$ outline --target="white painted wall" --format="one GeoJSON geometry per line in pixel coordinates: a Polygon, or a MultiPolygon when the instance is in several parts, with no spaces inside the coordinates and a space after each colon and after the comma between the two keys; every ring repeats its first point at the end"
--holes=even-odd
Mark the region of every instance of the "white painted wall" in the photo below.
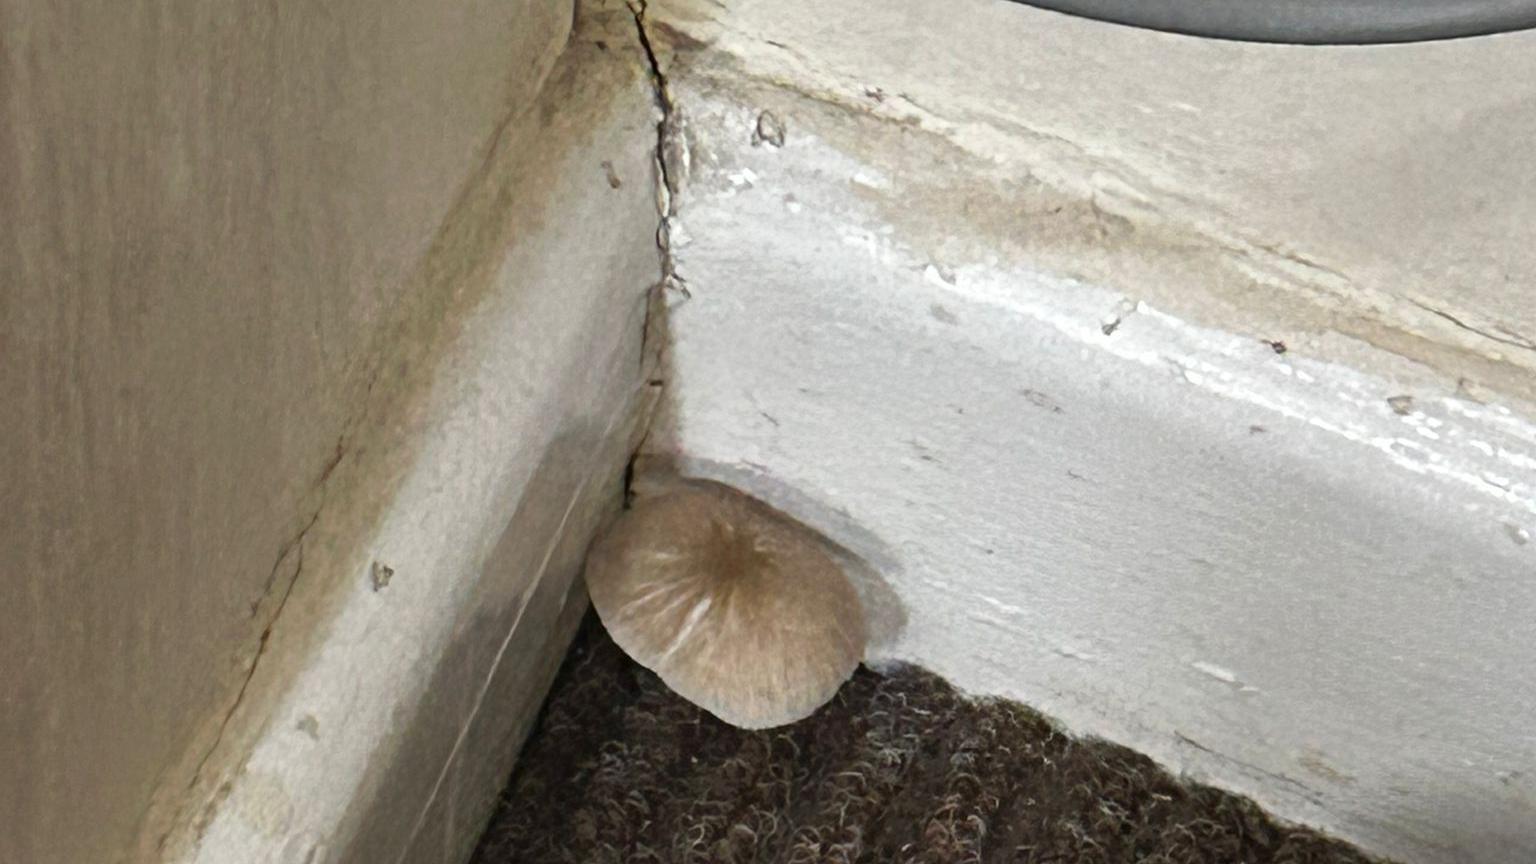
{"type": "Polygon", "coordinates": [[[1248,794],[1275,811],[1411,862],[1515,862],[1536,854],[1536,426],[1526,402],[1525,350],[1418,316],[1415,300],[1526,327],[1529,294],[1480,279],[1466,294],[1437,283],[1422,262],[1469,254],[1527,273],[1535,254],[1509,219],[1527,205],[1518,136],[1489,138],[1474,125],[1445,122],[1416,99],[1444,82],[1456,115],[1536,125],[1536,110],[1497,114],[1498,105],[1530,105],[1530,78],[1478,80],[1532,45],[1533,36],[1439,47],[1428,54],[1310,54],[1293,69],[1279,49],[1209,45],[1113,30],[1007,4],[674,2],[651,7],[686,151],[668,166],[683,181],[670,231],[675,268],[691,295],[672,298],[669,407],[648,446],[688,472],[734,482],[818,527],[871,564],[904,604],[906,620],[871,656],[922,663],[970,691],[1019,697],[1080,732],[1121,741],[1197,778],[1248,794]],[[1453,220],[1456,246],[1425,242],[1426,203],[1477,200],[1453,220]],[[783,147],[753,139],[764,110],[785,126],[783,147]],[[1151,189],[1125,179],[1128,166],[1158,172],[1151,189]],[[1414,149],[1435,130],[1467,138],[1414,149]],[[1195,75],[1207,65],[1239,76],[1239,83],[1195,75]],[[1288,90],[1311,82],[1315,99],[1288,90]]]}
{"type": "Polygon", "coordinates": [[[1261,324],[1287,330],[1314,354],[1355,363],[1348,343],[1369,343],[1531,400],[1536,390],[1536,255],[1536,151],[1524,143],[1536,136],[1536,33],[1372,48],[1289,47],[1200,40],[1081,20],[1001,0],[898,0],[873,7],[855,0],[659,0],[650,15],[685,48],[680,74],[796,89],[851,117],[823,133],[893,178],[891,194],[864,196],[908,242],[932,251],[974,241],[977,254],[1012,254],[1059,273],[1115,284],[1200,323],[1241,332],[1261,324]]]}

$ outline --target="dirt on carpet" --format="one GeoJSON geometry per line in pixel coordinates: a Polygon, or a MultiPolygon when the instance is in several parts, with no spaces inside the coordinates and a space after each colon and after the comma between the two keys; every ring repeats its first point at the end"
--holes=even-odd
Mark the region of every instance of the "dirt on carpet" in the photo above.
{"type": "Polygon", "coordinates": [[[1113,744],[1070,738],[1028,708],[1007,701],[967,699],[932,674],[910,668],[883,675],[861,668],[835,700],[809,719],[781,729],[751,732],[728,726],[671,693],[658,678],[623,655],[589,614],[474,858],[474,864],[657,862],[741,864],[1018,862],[1022,864],[1339,864],[1374,861],[1351,847],[1305,830],[1277,825],[1247,799],[1179,781],[1142,756],[1113,744]]]}

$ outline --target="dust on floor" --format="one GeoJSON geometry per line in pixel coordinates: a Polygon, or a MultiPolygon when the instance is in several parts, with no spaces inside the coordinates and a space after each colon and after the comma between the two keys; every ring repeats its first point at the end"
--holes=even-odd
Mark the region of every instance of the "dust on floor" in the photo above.
{"type": "Polygon", "coordinates": [[[1139,754],[1111,744],[1073,739],[1021,704],[963,698],[941,679],[915,668],[884,675],[861,669],[833,702],[805,721],[777,730],[750,732],[729,727],[672,694],[656,676],[629,660],[589,615],[474,858],[474,864],[646,862],[736,864],[1027,862],[1031,864],[1341,864],[1373,860],[1351,848],[1308,831],[1276,825],[1248,800],[1178,781],[1139,754]]]}

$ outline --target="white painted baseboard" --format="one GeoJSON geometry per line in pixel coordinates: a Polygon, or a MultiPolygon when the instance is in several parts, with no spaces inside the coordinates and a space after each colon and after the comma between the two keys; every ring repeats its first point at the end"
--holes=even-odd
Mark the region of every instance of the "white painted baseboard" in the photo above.
{"type": "MultiPolygon", "coordinates": [[[[1468,391],[1464,368],[1408,359],[1332,330],[1297,331],[1298,313],[1265,342],[1268,311],[1257,305],[1241,327],[1201,326],[1149,300],[1138,288],[1167,275],[1136,267],[1134,238],[1104,280],[1075,279],[1035,260],[1027,239],[942,220],[986,199],[1025,163],[987,162],[963,146],[1022,133],[974,116],[935,113],[901,122],[880,77],[912,71],[870,66],[868,112],[848,102],[849,58],[869,56],[914,4],[882,6],[835,36],[850,48],[824,51],[799,18],[780,19],[747,2],[719,7],[673,3],[668,76],[688,151],[671,234],[675,268],[691,295],[671,305],[671,404],[648,447],[693,474],[735,483],[817,527],[871,564],[904,604],[905,622],[871,657],[920,663],[974,693],[1007,695],[1043,709],[1075,732],[1123,742],[1186,774],[1253,797],[1269,809],[1413,863],[1536,861],[1536,523],[1536,428],[1516,399],[1468,391]],[[763,123],[785,129],[783,146],[763,139],[763,123]]],[[[1070,188],[1019,198],[1074,206],[1070,188]]],[[[1212,286],[1163,283],[1161,293],[1198,295],[1212,286]]],[[[1049,227],[1021,213],[1021,233],[1049,227]]]]}
{"type": "Polygon", "coordinates": [[[472,182],[426,264],[425,290],[442,292],[443,303],[422,305],[445,320],[406,325],[401,333],[440,332],[433,345],[388,345],[373,406],[315,521],[296,545],[298,577],[242,702],[193,792],[203,796],[169,849],[179,860],[212,864],[458,863],[469,855],[587,603],[579,571],[589,539],[620,503],[625,465],[639,440],[651,394],[642,343],[650,291],[657,278],[655,175],[656,108],[631,14],[619,3],[596,3],[584,15],[534,108],[508,122],[480,176],[472,182]]]}

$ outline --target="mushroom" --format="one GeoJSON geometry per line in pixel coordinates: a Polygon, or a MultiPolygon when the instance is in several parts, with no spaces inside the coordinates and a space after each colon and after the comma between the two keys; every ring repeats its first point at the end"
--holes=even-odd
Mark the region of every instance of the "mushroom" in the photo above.
{"type": "Polygon", "coordinates": [[[638,663],[654,671],[673,691],[732,725],[750,729],[769,728],[805,718],[832,698],[863,657],[867,630],[858,594],[817,533],[729,486],[693,481],[653,498],[638,500],[593,547],[586,566],[586,578],[593,605],[616,644],[638,663]]]}

